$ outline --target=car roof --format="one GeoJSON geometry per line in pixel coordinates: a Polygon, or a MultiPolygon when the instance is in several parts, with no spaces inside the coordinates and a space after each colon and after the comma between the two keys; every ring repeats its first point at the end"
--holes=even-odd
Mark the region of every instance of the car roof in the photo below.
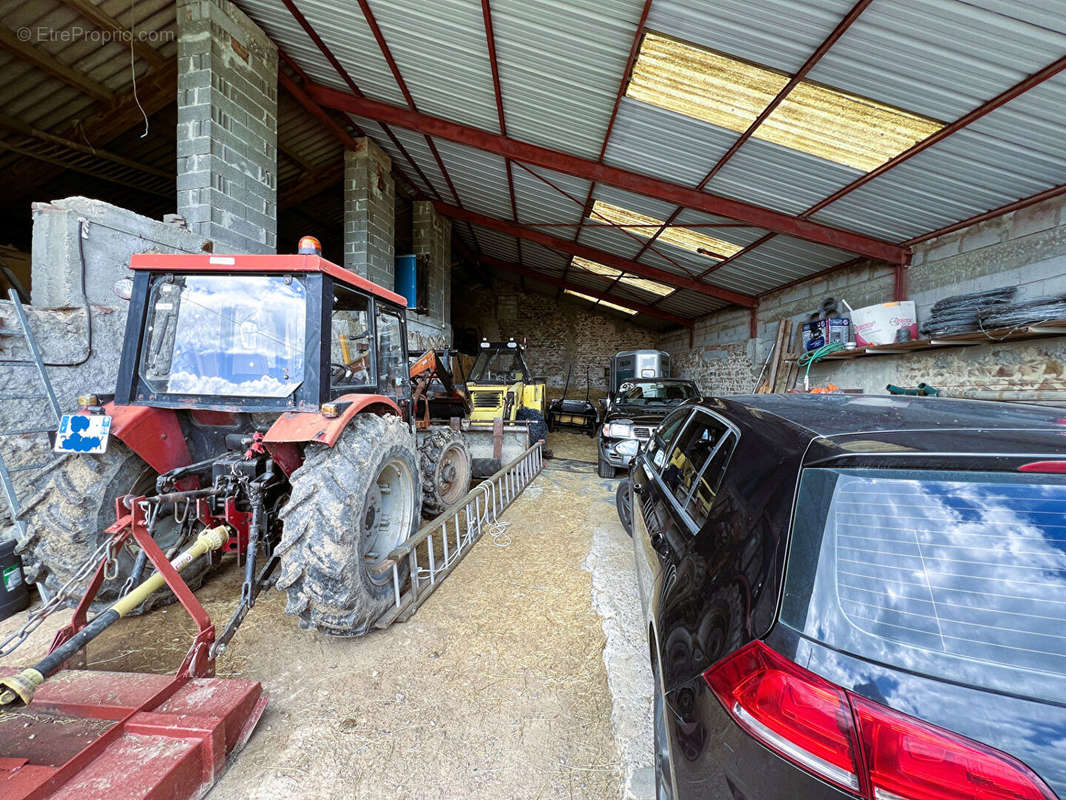
{"type": "Polygon", "coordinates": [[[901,432],[942,431],[970,432],[979,437],[981,432],[1021,430],[1066,434],[1066,411],[1047,406],[931,397],[913,397],[889,395],[741,395],[706,399],[713,404],[720,402],[725,406],[722,411],[761,417],[772,415],[797,432],[827,438],[861,434],[869,439],[889,438],[888,434],[901,432]]]}

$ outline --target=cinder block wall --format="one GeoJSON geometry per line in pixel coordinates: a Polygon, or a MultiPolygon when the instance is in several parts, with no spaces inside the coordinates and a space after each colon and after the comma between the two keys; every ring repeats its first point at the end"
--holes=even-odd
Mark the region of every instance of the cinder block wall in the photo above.
{"type": "Polygon", "coordinates": [[[277,49],[264,32],[229,0],[177,0],[178,49],[177,207],[194,232],[214,241],[214,252],[274,253],[277,245],[277,49]]]}
{"type": "MultiPolygon", "coordinates": [[[[915,301],[919,323],[926,317],[935,301],[952,295],[1005,286],[1018,286],[1018,300],[1066,294],[1066,199],[1057,198],[918,245],[908,275],[908,298],[915,301]]],[[[893,268],[882,264],[863,264],[765,296],[757,311],[757,338],[749,339],[749,311],[730,308],[697,321],[692,349],[686,332],[666,334],[659,338],[659,347],[672,353],[675,373],[699,381],[704,390],[714,394],[750,393],[782,319],[801,322],[827,298],[844,299],[854,308],[893,299],[893,268]]],[[[821,385],[831,382],[845,388],[859,388],[868,393],[884,394],[886,384],[911,385],[924,381],[955,395],[986,398],[1023,399],[1066,399],[1066,341],[1066,337],[1011,343],[990,343],[977,346],[825,362],[811,369],[812,382],[821,385]]]]}
{"type": "Polygon", "coordinates": [[[451,321],[452,274],[451,263],[451,221],[437,214],[431,201],[415,201],[412,205],[412,252],[424,260],[428,270],[426,296],[423,303],[427,310],[426,314],[408,313],[408,332],[409,346],[416,349],[424,349],[449,346],[452,342],[451,321]]]}
{"type": "Polygon", "coordinates": [[[517,285],[504,281],[496,281],[492,290],[478,288],[466,289],[454,305],[454,326],[478,328],[481,335],[491,339],[528,339],[527,362],[536,375],[546,377],[549,388],[562,391],[569,366],[572,362],[571,396],[583,395],[585,387],[585,366],[589,365],[593,395],[603,390],[603,370],[614,353],[624,350],[655,347],[656,333],[625,320],[595,312],[587,302],[524,292],[517,285]]]}

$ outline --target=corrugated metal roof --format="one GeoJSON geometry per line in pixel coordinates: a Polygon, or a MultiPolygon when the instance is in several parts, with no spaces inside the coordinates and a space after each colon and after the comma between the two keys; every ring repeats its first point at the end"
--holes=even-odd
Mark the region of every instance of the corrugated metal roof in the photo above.
{"type": "Polygon", "coordinates": [[[796,72],[854,4],[852,0],[715,0],[711,2],[696,3],[689,0],[656,0],[652,6],[647,23],[648,28],[665,33],[744,59],[790,73],[796,72]]]}
{"type": "Polygon", "coordinates": [[[509,132],[515,138],[590,158],[598,156],[642,8],[643,0],[600,0],[594,3],[560,0],[532,3],[522,0],[498,0],[491,4],[504,108],[509,132]]]}
{"type": "Polygon", "coordinates": [[[764,292],[799,278],[807,276],[852,258],[851,253],[787,236],[777,235],[755,250],[740,256],[710,276],[718,284],[729,287],[738,276],[738,283],[749,287],[748,291],[764,292]]]}
{"type": "Polygon", "coordinates": [[[810,78],[941,120],[951,121],[1062,56],[1066,49],[1065,35],[984,10],[957,0],[876,0],[808,74],[810,78]]]}
{"type": "Polygon", "coordinates": [[[544,223],[575,222],[575,228],[551,228],[544,231],[565,238],[572,238],[581,212],[581,206],[588,192],[590,181],[538,167],[529,167],[536,175],[517,163],[513,167],[513,175],[519,221],[525,224],[540,222],[544,223]],[[556,188],[579,201],[574,203],[546,182],[550,181],[556,188]]]}

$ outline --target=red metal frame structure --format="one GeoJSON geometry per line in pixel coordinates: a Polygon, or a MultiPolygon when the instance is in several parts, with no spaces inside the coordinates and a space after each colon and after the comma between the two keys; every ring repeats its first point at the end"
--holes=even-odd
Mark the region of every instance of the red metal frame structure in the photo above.
{"type": "Polygon", "coordinates": [[[315,84],[307,86],[308,95],[321,105],[436,136],[500,155],[579,177],[605,183],[633,192],[810,241],[895,263],[906,260],[907,250],[898,245],[865,235],[804,219],[735,199],[703,192],[658,178],[603,164],[581,157],[521,141],[492,132],[315,84]]]}
{"type": "MultiPolygon", "coordinates": [[[[613,126],[635,61],[638,54],[646,23],[652,4],[652,0],[645,0],[641,15],[635,31],[633,41],[614,102],[597,161],[602,164],[613,130],[613,126]]],[[[585,221],[591,212],[593,194],[595,187],[595,181],[590,183],[586,199],[582,207],[582,215],[577,228],[573,237],[575,241],[579,238],[585,221]]],[[[563,278],[565,278],[569,269],[569,265],[564,269],[563,278]]]]}
{"type": "Polygon", "coordinates": [[[756,298],[662,270],[648,265],[640,264],[614,254],[535,230],[519,224],[487,216],[467,210],[435,202],[437,213],[541,244],[547,247],[595,261],[610,267],[654,280],[667,285],[687,289],[741,306],[748,307],[758,304],[756,298]]]}
{"type": "MultiPolygon", "coordinates": [[[[489,56],[499,128],[501,134],[507,135],[506,117],[503,106],[498,64],[495,45],[495,38],[491,12],[490,0],[481,0],[484,29],[489,56]]],[[[513,175],[513,167],[511,159],[505,159],[512,221],[518,223],[517,207],[513,175]]],[[[522,244],[521,240],[516,240],[520,266],[523,262],[522,244]]]]}

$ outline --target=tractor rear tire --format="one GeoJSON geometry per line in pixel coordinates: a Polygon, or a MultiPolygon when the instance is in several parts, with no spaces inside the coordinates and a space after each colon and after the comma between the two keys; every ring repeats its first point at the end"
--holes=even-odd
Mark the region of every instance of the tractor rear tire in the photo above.
{"type": "Polygon", "coordinates": [[[422,484],[422,514],[427,518],[435,517],[460,500],[469,492],[472,472],[471,457],[465,438],[461,432],[448,427],[436,428],[427,435],[419,449],[422,484]]]}
{"type": "MultiPolygon", "coordinates": [[[[300,627],[315,629],[335,636],[357,636],[365,633],[394,602],[393,570],[375,574],[371,563],[382,558],[416,532],[422,496],[418,456],[409,427],[395,415],[357,414],[332,447],[310,444],[306,450],[304,463],[290,476],[291,495],[279,515],[283,522],[282,539],[276,550],[281,560],[277,588],[287,592],[286,612],[298,617],[300,627]]],[[[401,585],[407,576],[401,573],[401,585]]]]}
{"type": "Polygon", "coordinates": [[[547,426],[544,415],[539,410],[522,407],[518,409],[516,416],[516,420],[528,421],[529,434],[528,447],[543,439],[547,447],[547,426]]]}
{"type": "MultiPolygon", "coordinates": [[[[20,517],[25,529],[15,551],[20,552],[26,581],[43,587],[48,596],[54,595],[110,536],[104,532],[115,520],[116,499],[128,494],[153,494],[157,473],[120,440],[112,439],[106,452],[99,454],[66,454],[34,476],[33,480],[38,489],[23,507],[20,517]]],[[[133,566],[134,557],[130,547],[123,547],[117,555],[118,577],[104,581],[93,605],[96,610],[105,607],[117,598],[133,566]]],[[[181,577],[194,590],[201,585],[211,563],[205,556],[184,570],[181,577]]],[[[158,524],[154,538],[164,550],[173,545],[178,531],[171,518],[162,518],[158,524]]],[[[168,588],[156,592],[130,614],[144,613],[156,607],[174,602],[176,598],[168,588]]],[[[75,594],[65,602],[72,607],[80,600],[82,587],[77,587],[75,594]]],[[[154,570],[149,562],[142,574],[142,579],[148,578],[154,570]]]]}

